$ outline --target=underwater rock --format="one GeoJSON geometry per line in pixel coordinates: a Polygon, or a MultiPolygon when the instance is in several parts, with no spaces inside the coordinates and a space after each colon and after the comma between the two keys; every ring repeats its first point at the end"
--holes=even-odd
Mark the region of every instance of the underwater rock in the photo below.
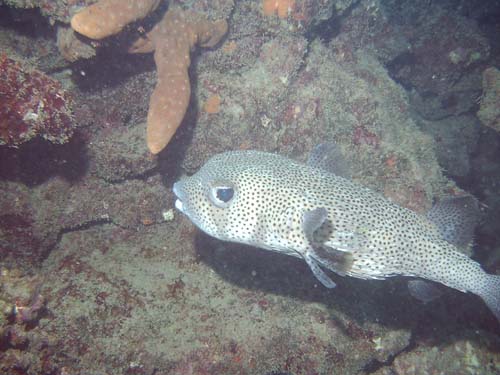
{"type": "Polygon", "coordinates": [[[348,60],[352,57],[353,51],[362,50],[375,56],[380,62],[385,64],[408,50],[410,43],[408,36],[403,31],[400,25],[391,18],[391,13],[390,6],[383,1],[377,0],[361,0],[343,17],[335,20],[338,24],[338,35],[331,30],[330,35],[326,35],[327,38],[332,38],[330,43],[336,54],[339,60],[343,59],[348,60]]]}
{"type": "Polygon", "coordinates": [[[433,2],[429,4],[426,16],[423,16],[422,11],[417,9],[418,5],[407,3],[397,9],[399,29],[404,35],[410,35],[408,48],[389,62],[388,66],[392,77],[402,84],[407,88],[416,90],[419,96],[418,101],[419,114],[430,120],[437,120],[453,114],[460,114],[471,110],[476,104],[476,100],[480,91],[480,71],[490,56],[491,45],[474,19],[464,17],[455,9],[446,9],[446,4],[433,2]]]}
{"type": "Polygon", "coordinates": [[[454,176],[466,176],[470,171],[470,160],[471,156],[476,149],[477,143],[479,138],[480,126],[479,122],[475,116],[471,115],[463,115],[459,116],[452,116],[436,121],[416,120],[422,130],[433,136],[436,144],[435,148],[439,163],[443,168],[446,174],[454,176]]]}
{"type": "MultiPolygon", "coordinates": [[[[260,149],[275,149],[278,143],[278,126],[281,116],[281,108],[288,103],[289,88],[296,78],[304,62],[304,57],[307,53],[307,39],[299,35],[280,35],[261,44],[257,41],[244,40],[255,48],[256,59],[252,65],[230,73],[216,70],[217,60],[208,53],[207,61],[199,64],[198,76],[201,83],[198,87],[198,102],[202,103],[210,95],[219,95],[223,100],[218,113],[210,114],[203,111],[197,117],[197,125],[192,131],[192,139],[187,146],[186,156],[182,165],[190,171],[196,169],[211,155],[226,149],[248,148],[257,143],[260,149]],[[207,70],[207,65],[215,67],[207,70]]],[[[218,51],[214,53],[223,53],[223,51],[218,51]]]]}
{"type": "MultiPolygon", "coordinates": [[[[416,27],[413,31],[414,35],[408,53],[400,57],[399,61],[393,63],[393,74],[406,85],[416,88],[420,92],[430,92],[440,95],[450,90],[452,83],[456,81],[488,58],[490,53],[490,46],[488,40],[483,36],[475,22],[462,16],[456,12],[451,13],[436,4],[431,5],[433,12],[432,16],[411,20],[407,27],[416,27]]],[[[403,8],[401,13],[405,13],[403,8]]]]}
{"type": "Polygon", "coordinates": [[[0,245],[2,249],[2,257],[4,261],[10,257],[14,258],[22,257],[24,251],[29,254],[34,252],[37,248],[38,240],[32,235],[33,227],[33,209],[30,204],[30,193],[28,188],[20,184],[6,182],[2,181],[1,186],[2,194],[0,200],[0,207],[2,213],[0,217],[0,245]]]}
{"type": "Polygon", "coordinates": [[[138,124],[140,125],[115,127],[110,129],[102,129],[92,141],[89,146],[89,151],[91,155],[90,164],[91,171],[99,177],[109,182],[115,182],[124,180],[130,178],[136,178],[150,171],[156,167],[156,158],[150,154],[144,141],[145,124],[138,124]]]}
{"type": "Polygon", "coordinates": [[[408,329],[396,329],[376,321],[375,316],[392,316],[401,313],[401,308],[389,302],[386,311],[371,308],[373,315],[366,310],[373,301],[370,292],[349,288],[333,293],[313,286],[314,279],[303,280],[304,269],[292,260],[278,263],[272,254],[265,256],[250,249],[231,249],[214,262],[214,248],[204,239],[203,251],[196,250],[195,240],[188,226],[177,221],[149,226],[146,231],[120,228],[112,223],[63,234],[60,242],[44,263],[45,286],[40,292],[46,297],[48,311],[58,311],[44,326],[58,339],[57,346],[59,351],[78,361],[78,365],[88,372],[105,371],[110,374],[125,373],[131,364],[127,358],[135,357],[134,368],[153,367],[172,374],[261,374],[276,370],[299,374],[307,373],[330,374],[337,372],[353,375],[376,358],[384,362],[408,345],[410,334],[408,329]],[[224,262],[237,265],[232,274],[225,271],[224,262]],[[87,334],[81,336],[82,327],[87,334]],[[103,332],[107,340],[102,341],[103,332]],[[134,344],[121,346],[125,342],[134,344]]]}
{"type": "Polygon", "coordinates": [[[64,180],[56,178],[33,189],[28,188],[20,183],[3,181],[0,183],[3,193],[0,198],[1,213],[0,218],[0,243],[4,264],[20,267],[35,265],[39,263],[57,241],[57,237],[61,228],[60,219],[68,185],[64,180]]]}
{"type": "Polygon", "coordinates": [[[405,375],[438,374],[444,373],[448,374],[465,375],[471,374],[494,375],[500,371],[500,367],[497,361],[493,359],[495,357],[492,351],[488,350],[481,344],[479,338],[470,340],[457,337],[450,343],[444,343],[438,346],[426,345],[418,345],[418,349],[402,353],[396,357],[390,366],[384,367],[374,373],[374,375],[405,374],[405,375]]]}
{"type": "Polygon", "coordinates": [[[302,157],[317,144],[327,139],[334,139],[351,165],[353,178],[363,184],[381,192],[401,205],[421,213],[430,207],[433,196],[447,185],[436,159],[433,149],[433,140],[427,135],[420,131],[410,115],[407,93],[390,78],[382,64],[370,54],[353,51],[352,60],[347,61],[335,50],[331,50],[319,43],[313,43],[310,47],[305,66],[292,86],[287,102],[279,116],[280,139],[279,148],[281,153],[302,157]]]}
{"type": "Polygon", "coordinates": [[[107,223],[113,223],[121,227],[134,229],[164,221],[163,212],[167,210],[164,189],[159,182],[158,178],[153,178],[147,181],[133,180],[118,184],[109,184],[99,179],[88,178],[82,183],[73,185],[69,191],[67,204],[64,208],[64,215],[61,221],[61,227],[68,229],[73,229],[85,226],[107,223]]]}
{"type": "Polygon", "coordinates": [[[71,28],[60,26],[57,30],[57,46],[60,53],[66,61],[74,62],[80,59],[94,57],[96,53],[95,49],[90,45],[85,43],[78,38],[75,33],[71,28]]]}
{"type": "Polygon", "coordinates": [[[488,126],[500,132],[500,70],[494,67],[491,67],[483,71],[483,94],[480,101],[480,108],[477,114],[478,117],[484,125],[488,126]]]}

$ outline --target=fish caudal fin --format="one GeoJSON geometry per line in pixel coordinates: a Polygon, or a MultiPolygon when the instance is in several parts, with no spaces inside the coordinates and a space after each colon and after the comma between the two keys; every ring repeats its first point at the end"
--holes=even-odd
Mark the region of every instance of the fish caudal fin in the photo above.
{"type": "Polygon", "coordinates": [[[485,274],[485,281],[479,291],[472,291],[481,297],[494,315],[500,322],[500,275],[485,274]]]}

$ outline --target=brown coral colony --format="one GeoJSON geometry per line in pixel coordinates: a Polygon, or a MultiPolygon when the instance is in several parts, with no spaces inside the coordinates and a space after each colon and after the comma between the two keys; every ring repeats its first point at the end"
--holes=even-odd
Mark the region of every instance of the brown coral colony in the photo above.
{"type": "MultiPolygon", "coordinates": [[[[135,42],[130,49],[129,53],[145,53],[154,52],[154,59],[156,64],[158,77],[157,84],[151,96],[147,120],[147,145],[152,154],[156,154],[163,150],[169,142],[182,121],[189,103],[190,93],[190,85],[188,73],[190,62],[190,51],[197,45],[204,47],[214,47],[226,33],[228,28],[227,22],[223,20],[212,22],[195,13],[181,10],[173,10],[169,9],[161,21],[147,34],[135,42]]],[[[135,20],[142,18],[157,7],[158,0],[141,1],[137,0],[131,1],[125,10],[121,1],[113,0],[103,0],[85,9],[73,17],[71,24],[75,31],[94,39],[100,39],[118,32],[127,24],[135,20]],[[116,13],[114,9],[121,9],[116,13]]]]}

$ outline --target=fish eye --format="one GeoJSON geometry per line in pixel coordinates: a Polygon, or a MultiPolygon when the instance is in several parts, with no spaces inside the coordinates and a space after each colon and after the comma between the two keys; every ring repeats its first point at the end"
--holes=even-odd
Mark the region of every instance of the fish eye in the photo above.
{"type": "Polygon", "coordinates": [[[234,189],[229,187],[223,187],[225,188],[220,188],[216,189],[216,197],[225,203],[229,202],[229,200],[231,200],[234,195],[234,189]]]}
{"type": "Polygon", "coordinates": [[[210,199],[215,206],[222,208],[228,207],[235,195],[235,191],[234,187],[227,184],[222,185],[213,186],[210,191],[210,199]]]}

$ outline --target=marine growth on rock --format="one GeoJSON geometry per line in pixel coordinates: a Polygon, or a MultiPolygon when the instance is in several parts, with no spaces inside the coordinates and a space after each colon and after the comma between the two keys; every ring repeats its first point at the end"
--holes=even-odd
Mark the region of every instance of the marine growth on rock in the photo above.
{"type": "Polygon", "coordinates": [[[72,114],[72,98],[62,87],[58,81],[35,69],[28,70],[18,62],[2,54],[0,58],[0,145],[17,146],[29,140],[38,135],[54,143],[64,143],[68,141],[76,126],[72,114]]]}

